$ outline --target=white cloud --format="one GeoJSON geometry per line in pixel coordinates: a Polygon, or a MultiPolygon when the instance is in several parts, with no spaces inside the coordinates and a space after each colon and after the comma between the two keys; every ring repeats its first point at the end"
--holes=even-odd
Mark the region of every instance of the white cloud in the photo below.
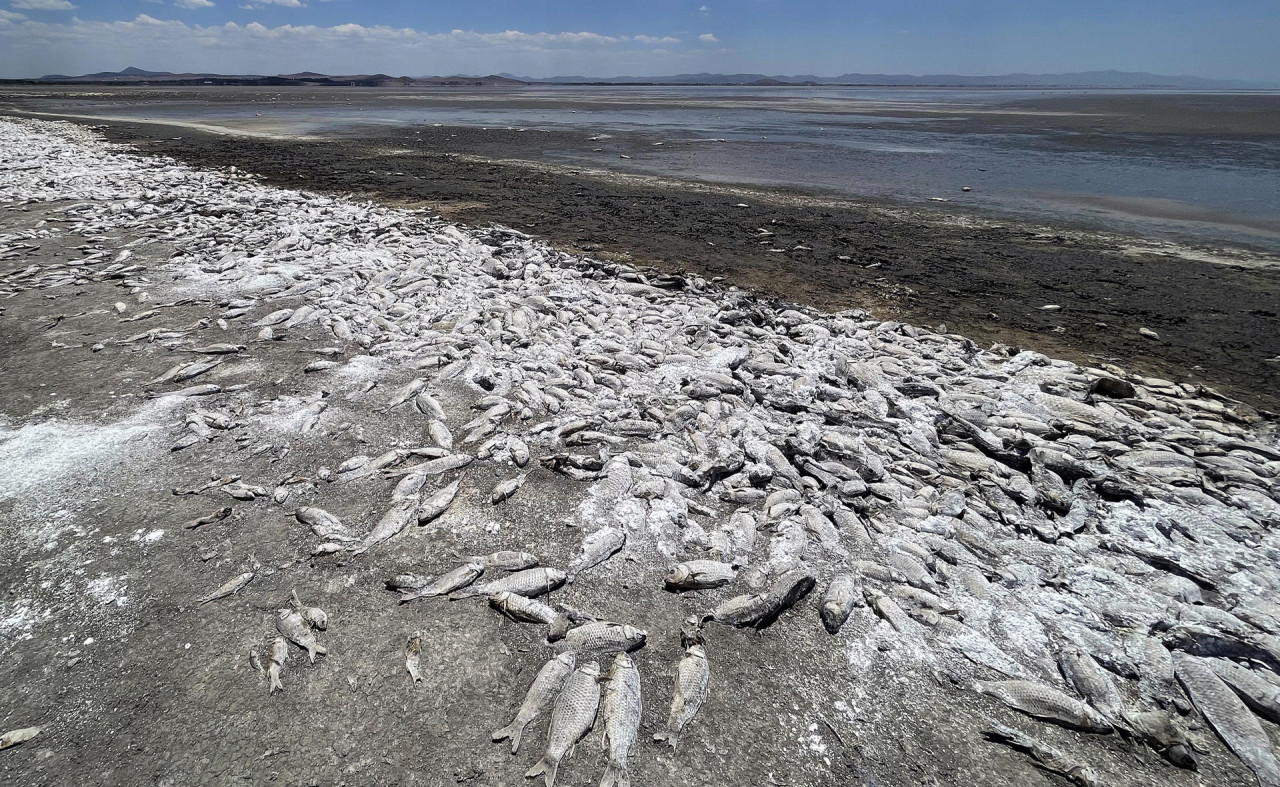
{"type": "Polygon", "coordinates": [[[710,12],[710,8],[707,5],[703,5],[697,10],[702,14],[706,15],[710,12]]]}
{"type": "Polygon", "coordinates": [[[611,35],[587,31],[544,32],[455,30],[435,32],[406,28],[344,24],[335,26],[238,24],[200,25],[142,15],[131,20],[99,21],[74,18],[64,24],[30,20],[0,21],[0,77],[28,77],[46,73],[80,74],[121,68],[120,53],[147,53],[144,67],[175,72],[215,72],[233,74],[277,74],[308,70],[338,75],[376,72],[413,76],[507,72],[544,76],[560,74],[614,75],[621,74],[662,74],[674,71],[716,70],[718,54],[704,47],[684,47],[678,38],[641,35],[611,35]]]}
{"type": "Polygon", "coordinates": [[[211,8],[216,4],[210,0],[174,0],[174,5],[178,7],[189,9],[211,8]]]}
{"type": "Polygon", "coordinates": [[[254,0],[256,1],[244,4],[238,6],[242,9],[256,10],[271,5],[292,8],[303,8],[307,6],[300,0],[254,0]]]}
{"type": "Polygon", "coordinates": [[[0,9],[0,21],[10,22],[14,22],[27,19],[25,15],[18,13],[0,9]]]}
{"type": "Polygon", "coordinates": [[[669,36],[663,37],[659,37],[644,35],[635,35],[632,40],[646,44],[661,45],[679,43],[681,39],[669,36]]]}
{"type": "Polygon", "coordinates": [[[11,4],[13,8],[25,10],[42,10],[53,11],[72,10],[78,7],[67,0],[12,0],[11,4]]]}
{"type": "Polygon", "coordinates": [[[719,39],[715,35],[710,33],[706,33],[698,36],[699,41],[706,43],[718,43],[719,39]]]}

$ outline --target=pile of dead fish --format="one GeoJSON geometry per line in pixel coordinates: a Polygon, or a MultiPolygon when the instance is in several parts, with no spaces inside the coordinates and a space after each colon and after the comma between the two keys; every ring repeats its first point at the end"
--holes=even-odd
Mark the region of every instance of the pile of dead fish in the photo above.
{"type": "Polygon", "coordinates": [[[328,651],[316,638],[316,632],[328,630],[328,618],[323,609],[302,604],[295,591],[291,595],[291,607],[279,609],[276,620],[277,636],[272,639],[266,651],[267,665],[263,664],[261,655],[254,649],[250,654],[250,662],[258,673],[267,677],[269,694],[284,690],[280,674],[289,660],[289,642],[305,651],[311,664],[315,664],[317,655],[327,655],[328,651]]]}
{"type": "MultiPolygon", "coordinates": [[[[215,439],[254,420],[227,388],[190,383],[220,358],[306,330],[333,340],[299,369],[332,388],[382,361],[394,394],[378,394],[376,380],[355,385],[369,417],[405,406],[419,411],[427,440],[301,474],[291,484],[318,490],[334,478],[398,478],[385,518],[363,533],[314,506],[296,511],[327,552],[364,553],[446,513],[462,479],[425,494],[426,481],[479,461],[513,471],[488,493],[494,506],[519,493],[529,474],[551,472],[587,483],[577,518],[590,530],[568,571],[471,562],[438,580],[400,586],[409,597],[461,593],[483,573],[515,569],[474,589],[508,614],[552,625],[564,612],[533,605],[545,588],[623,553],[662,587],[699,595],[685,635],[689,696],[705,692],[704,625],[767,627],[816,588],[818,621],[867,666],[860,680],[875,680],[878,664],[917,663],[1029,716],[1100,734],[1137,737],[1183,767],[1197,766],[1187,726],[1197,712],[1265,785],[1280,785],[1280,770],[1259,717],[1280,722],[1280,543],[1280,453],[1274,420],[1207,388],[1080,365],[850,312],[830,315],[772,303],[689,276],[660,275],[564,254],[510,229],[463,230],[426,214],[262,186],[235,173],[198,172],[164,159],[135,157],[68,125],[0,122],[0,201],[76,200],[53,231],[86,238],[86,260],[24,266],[29,235],[0,236],[0,258],[20,267],[0,273],[0,295],[116,278],[140,321],[162,309],[146,302],[155,281],[120,254],[97,254],[98,239],[129,231],[175,249],[164,273],[191,299],[216,294],[226,345],[196,348],[181,329],[122,336],[204,354],[152,380],[152,394],[200,398],[186,417],[180,442],[215,439]]],[[[572,648],[543,667],[509,736],[552,704],[552,745],[571,745],[595,701],[595,665],[572,648]]],[[[243,445],[282,457],[312,429],[359,428],[329,422],[328,401],[318,394],[272,404],[295,425],[287,437],[242,437],[243,445]]],[[[1073,756],[999,724],[988,735],[1085,784],[1095,777],[1073,756]]],[[[623,716],[640,703],[627,657],[616,656],[605,689],[623,716]]],[[[271,490],[221,478],[241,493],[291,500],[290,483],[271,490]]],[[[609,737],[626,743],[635,732],[619,721],[609,737]]],[[[550,780],[562,750],[542,762],[550,780]]]]}

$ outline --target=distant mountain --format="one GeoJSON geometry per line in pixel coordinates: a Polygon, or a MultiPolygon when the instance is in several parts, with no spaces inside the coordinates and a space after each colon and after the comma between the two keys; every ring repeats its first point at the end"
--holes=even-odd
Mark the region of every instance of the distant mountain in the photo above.
{"type": "Polygon", "coordinates": [[[274,76],[254,75],[231,75],[208,73],[188,73],[154,72],[130,67],[118,72],[102,72],[77,76],[53,74],[40,77],[39,82],[134,84],[198,85],[205,84],[228,85],[270,85],[274,86],[299,85],[381,87],[445,86],[496,86],[525,84],[520,80],[498,75],[472,76],[393,77],[385,74],[341,75],[327,75],[309,71],[274,76]]]}
{"type": "Polygon", "coordinates": [[[61,81],[65,80],[102,81],[127,78],[149,78],[174,76],[169,72],[155,72],[147,71],[130,66],[118,72],[101,72],[75,77],[60,75],[48,75],[41,77],[39,81],[61,81]]]}
{"type": "Polygon", "coordinates": [[[528,84],[657,84],[780,86],[814,86],[818,85],[1061,88],[1160,88],[1202,90],[1222,90],[1278,87],[1274,85],[1232,80],[1218,80],[1187,76],[1168,76],[1137,72],[1101,71],[1055,74],[1009,74],[996,76],[875,74],[848,73],[832,77],[809,75],[771,75],[752,73],[724,74],[702,73],[659,76],[618,76],[614,77],[562,76],[540,79],[504,73],[484,76],[465,75],[412,77],[381,74],[329,75],[308,71],[273,76],[149,71],[130,67],[118,72],[102,72],[77,76],[53,74],[40,77],[37,82],[196,85],[305,85],[383,87],[454,87],[509,86],[528,84]]]}
{"type": "Polygon", "coordinates": [[[754,73],[724,74],[701,73],[660,76],[629,76],[609,77],[559,76],[542,79],[501,74],[520,81],[563,84],[679,84],[732,85],[805,85],[937,86],[946,87],[1069,87],[1209,89],[1241,89],[1275,87],[1271,85],[1234,80],[1218,80],[1187,76],[1169,76],[1138,72],[1123,72],[1115,70],[1056,74],[1027,74],[1023,73],[988,76],[976,76],[941,74],[925,75],[848,73],[832,77],[809,75],[770,75],[754,73]]]}

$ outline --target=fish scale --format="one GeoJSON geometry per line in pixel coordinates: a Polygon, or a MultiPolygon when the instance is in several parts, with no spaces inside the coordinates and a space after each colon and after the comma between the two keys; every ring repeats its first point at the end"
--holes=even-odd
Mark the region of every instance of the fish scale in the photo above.
{"type": "Polygon", "coordinates": [[[1234,691],[1196,657],[1174,651],[1173,656],[1176,678],[1186,689],[1194,705],[1226,745],[1253,771],[1261,787],[1280,787],[1280,764],[1272,752],[1270,738],[1258,720],[1234,691]]]}
{"type": "Polygon", "coordinates": [[[1085,704],[1053,688],[1029,681],[1012,680],[1008,681],[977,681],[975,685],[979,692],[995,697],[1010,707],[1032,716],[1058,722],[1065,725],[1093,732],[1109,732],[1113,727],[1102,715],[1085,704]]]}
{"type": "Polygon", "coordinates": [[[631,748],[637,738],[643,709],[640,675],[631,658],[625,653],[618,653],[614,657],[605,687],[601,707],[605,727],[602,743],[608,754],[608,764],[599,787],[630,787],[628,756],[631,748]]]}
{"type": "Polygon", "coordinates": [[[458,599],[491,594],[505,591],[532,598],[548,593],[562,586],[567,578],[565,572],[552,568],[536,567],[514,573],[499,579],[452,593],[451,598],[458,599]]]}
{"type": "Polygon", "coordinates": [[[688,646],[677,668],[674,693],[666,730],[654,735],[655,741],[666,741],[673,749],[677,747],[678,740],[685,727],[698,712],[708,696],[708,689],[710,678],[709,664],[704,647],[698,644],[688,646]]]}
{"type": "Polygon", "coordinates": [[[546,752],[540,761],[525,775],[529,779],[544,774],[545,787],[554,787],[559,766],[566,756],[571,756],[574,746],[593,726],[597,713],[600,699],[599,670],[598,663],[590,662],[576,669],[566,682],[552,710],[546,752]]]}
{"type": "Polygon", "coordinates": [[[496,742],[511,738],[513,755],[518,751],[525,728],[531,722],[553,705],[574,669],[576,660],[575,654],[569,652],[561,654],[547,662],[540,670],[527,692],[515,719],[511,724],[492,733],[492,740],[496,742]]]}
{"type": "Polygon", "coordinates": [[[647,632],[627,625],[604,622],[593,622],[575,628],[567,633],[564,640],[566,647],[578,654],[579,658],[590,658],[613,652],[635,650],[644,645],[647,638],[647,632]]]}

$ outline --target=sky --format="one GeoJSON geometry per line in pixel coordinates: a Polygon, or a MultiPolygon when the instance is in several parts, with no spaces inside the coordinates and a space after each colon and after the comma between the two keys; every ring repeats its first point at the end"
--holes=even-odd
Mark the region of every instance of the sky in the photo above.
{"type": "Polygon", "coordinates": [[[73,75],[133,66],[156,71],[272,74],[311,71],[333,74],[382,73],[413,76],[506,73],[536,77],[563,75],[636,76],[707,72],[834,76],[846,73],[957,74],[1056,73],[1105,69],[1280,82],[1280,0],[645,0],[448,0],[0,0],[0,78],[21,78],[53,73],[73,75]]]}

